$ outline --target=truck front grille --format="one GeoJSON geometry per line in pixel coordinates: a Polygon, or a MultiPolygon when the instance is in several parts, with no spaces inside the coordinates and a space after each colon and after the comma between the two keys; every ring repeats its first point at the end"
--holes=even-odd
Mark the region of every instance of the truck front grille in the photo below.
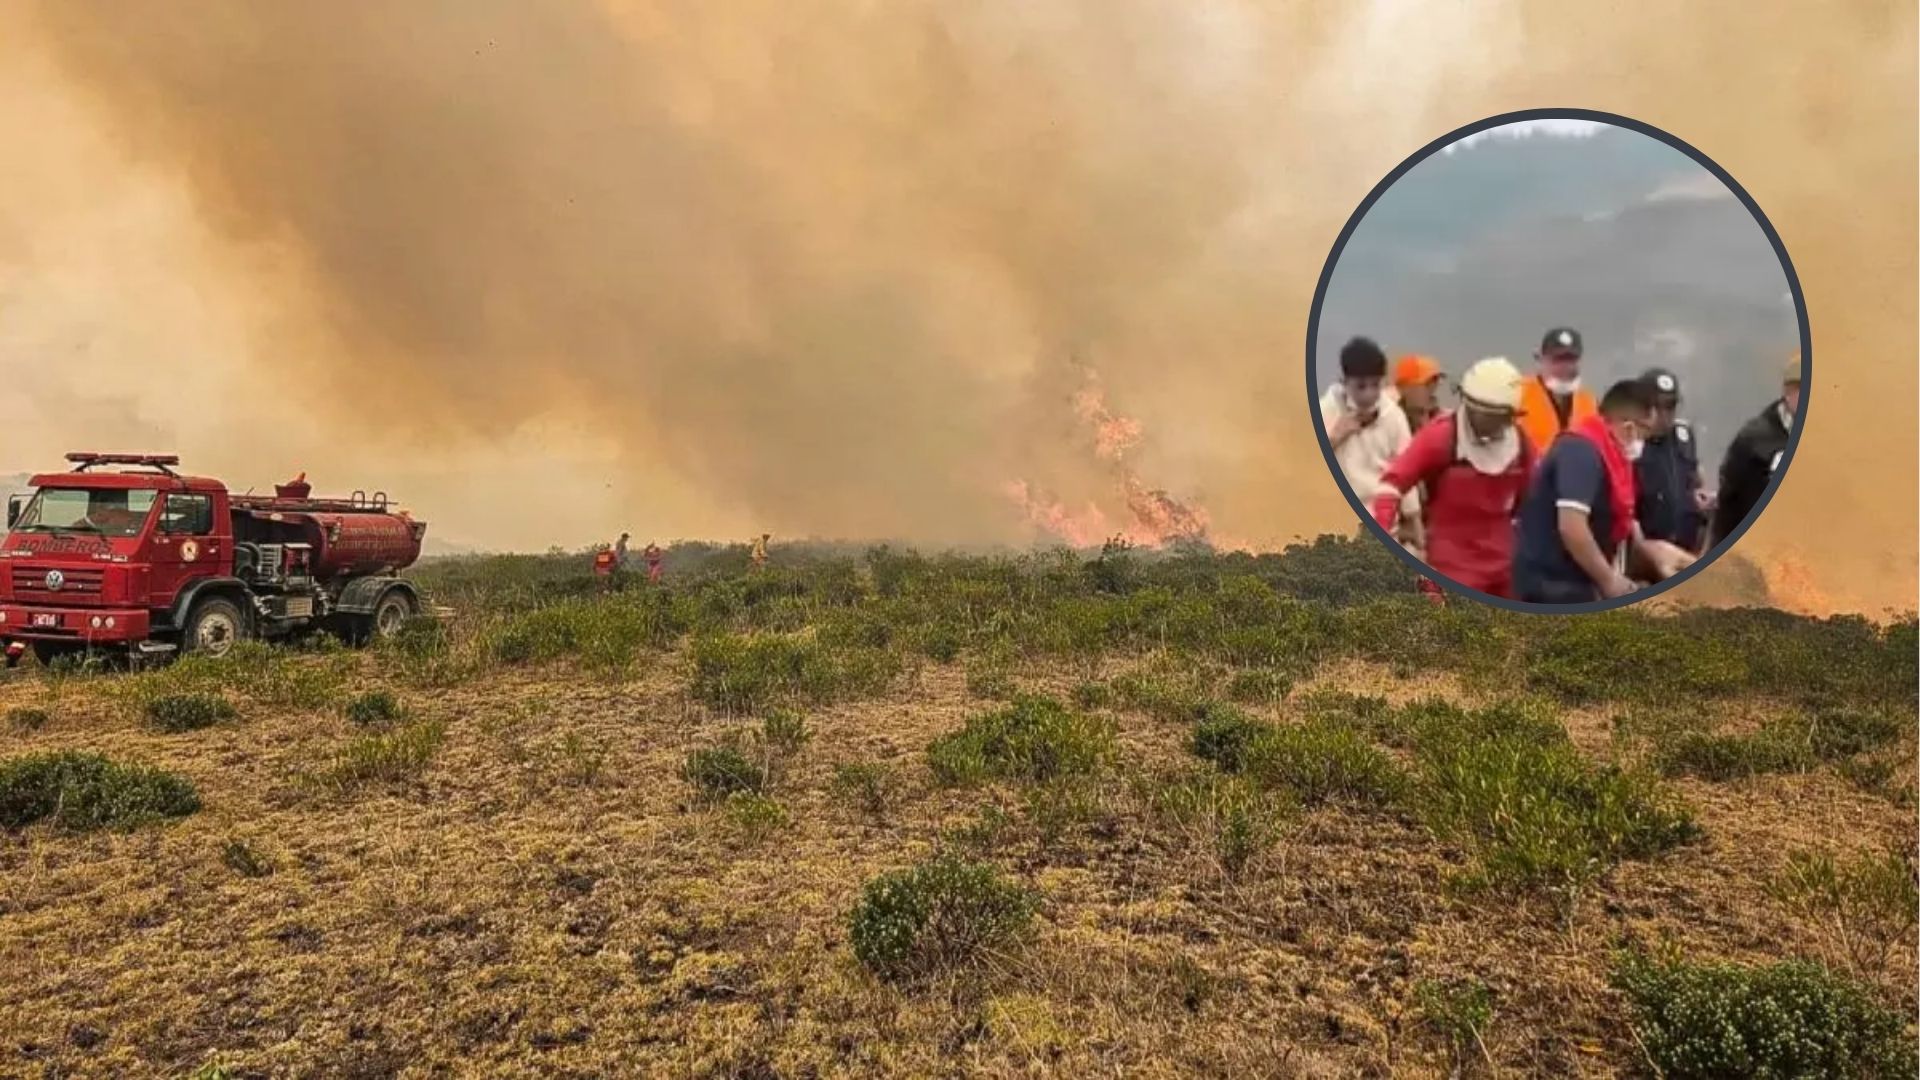
{"type": "Polygon", "coordinates": [[[15,598],[22,601],[54,603],[63,602],[84,602],[98,599],[102,592],[105,574],[104,569],[96,567],[35,567],[15,565],[11,569],[11,582],[15,598]],[[58,589],[49,589],[47,580],[50,572],[57,572],[62,578],[58,589]]]}

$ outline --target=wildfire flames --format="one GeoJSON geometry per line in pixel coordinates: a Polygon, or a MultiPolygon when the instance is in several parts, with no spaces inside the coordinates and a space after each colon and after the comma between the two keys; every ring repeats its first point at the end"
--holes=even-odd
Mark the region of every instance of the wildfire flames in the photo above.
{"type": "Polygon", "coordinates": [[[1091,438],[1093,454],[1107,467],[1113,482],[1113,492],[1126,513],[1112,515],[1091,501],[1077,509],[1037,491],[1027,480],[1013,480],[1004,485],[1008,497],[1023,510],[1029,521],[1047,534],[1077,548],[1096,546],[1114,538],[1139,546],[1160,546],[1179,541],[1212,543],[1206,511],[1182,502],[1165,490],[1147,485],[1126,458],[1144,437],[1143,425],[1136,419],[1112,412],[1096,375],[1089,371],[1086,384],[1073,397],[1074,413],[1091,438]]]}

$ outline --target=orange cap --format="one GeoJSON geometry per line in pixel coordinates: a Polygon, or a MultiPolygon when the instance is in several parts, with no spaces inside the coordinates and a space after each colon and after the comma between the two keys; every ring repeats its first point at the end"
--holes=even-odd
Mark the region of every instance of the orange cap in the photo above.
{"type": "Polygon", "coordinates": [[[1400,359],[1396,367],[1394,381],[1396,386],[1402,387],[1429,383],[1442,377],[1443,373],[1439,365],[1431,358],[1418,355],[1407,355],[1400,359]]]}

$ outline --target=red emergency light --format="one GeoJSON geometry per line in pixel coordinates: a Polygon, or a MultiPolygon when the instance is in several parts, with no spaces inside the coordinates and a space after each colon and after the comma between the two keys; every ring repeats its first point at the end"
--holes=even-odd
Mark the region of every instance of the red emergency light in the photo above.
{"type": "Polygon", "coordinates": [[[84,452],[70,452],[65,455],[66,460],[75,465],[74,472],[83,472],[92,467],[103,465],[124,465],[153,468],[169,475],[174,475],[171,467],[179,464],[179,455],[167,454],[139,454],[84,452]]]}

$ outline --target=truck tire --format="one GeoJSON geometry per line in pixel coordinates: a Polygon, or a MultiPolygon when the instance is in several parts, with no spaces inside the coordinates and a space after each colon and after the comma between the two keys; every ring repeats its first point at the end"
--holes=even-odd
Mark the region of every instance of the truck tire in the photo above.
{"type": "Polygon", "coordinates": [[[414,604],[409,594],[397,587],[385,593],[377,603],[370,621],[371,639],[376,640],[389,638],[398,633],[415,614],[414,604]]]}
{"type": "Polygon", "coordinates": [[[198,601],[194,606],[184,628],[181,645],[182,652],[217,657],[226,655],[237,642],[247,640],[250,635],[250,628],[244,612],[236,603],[223,597],[210,597],[198,601]]]}

